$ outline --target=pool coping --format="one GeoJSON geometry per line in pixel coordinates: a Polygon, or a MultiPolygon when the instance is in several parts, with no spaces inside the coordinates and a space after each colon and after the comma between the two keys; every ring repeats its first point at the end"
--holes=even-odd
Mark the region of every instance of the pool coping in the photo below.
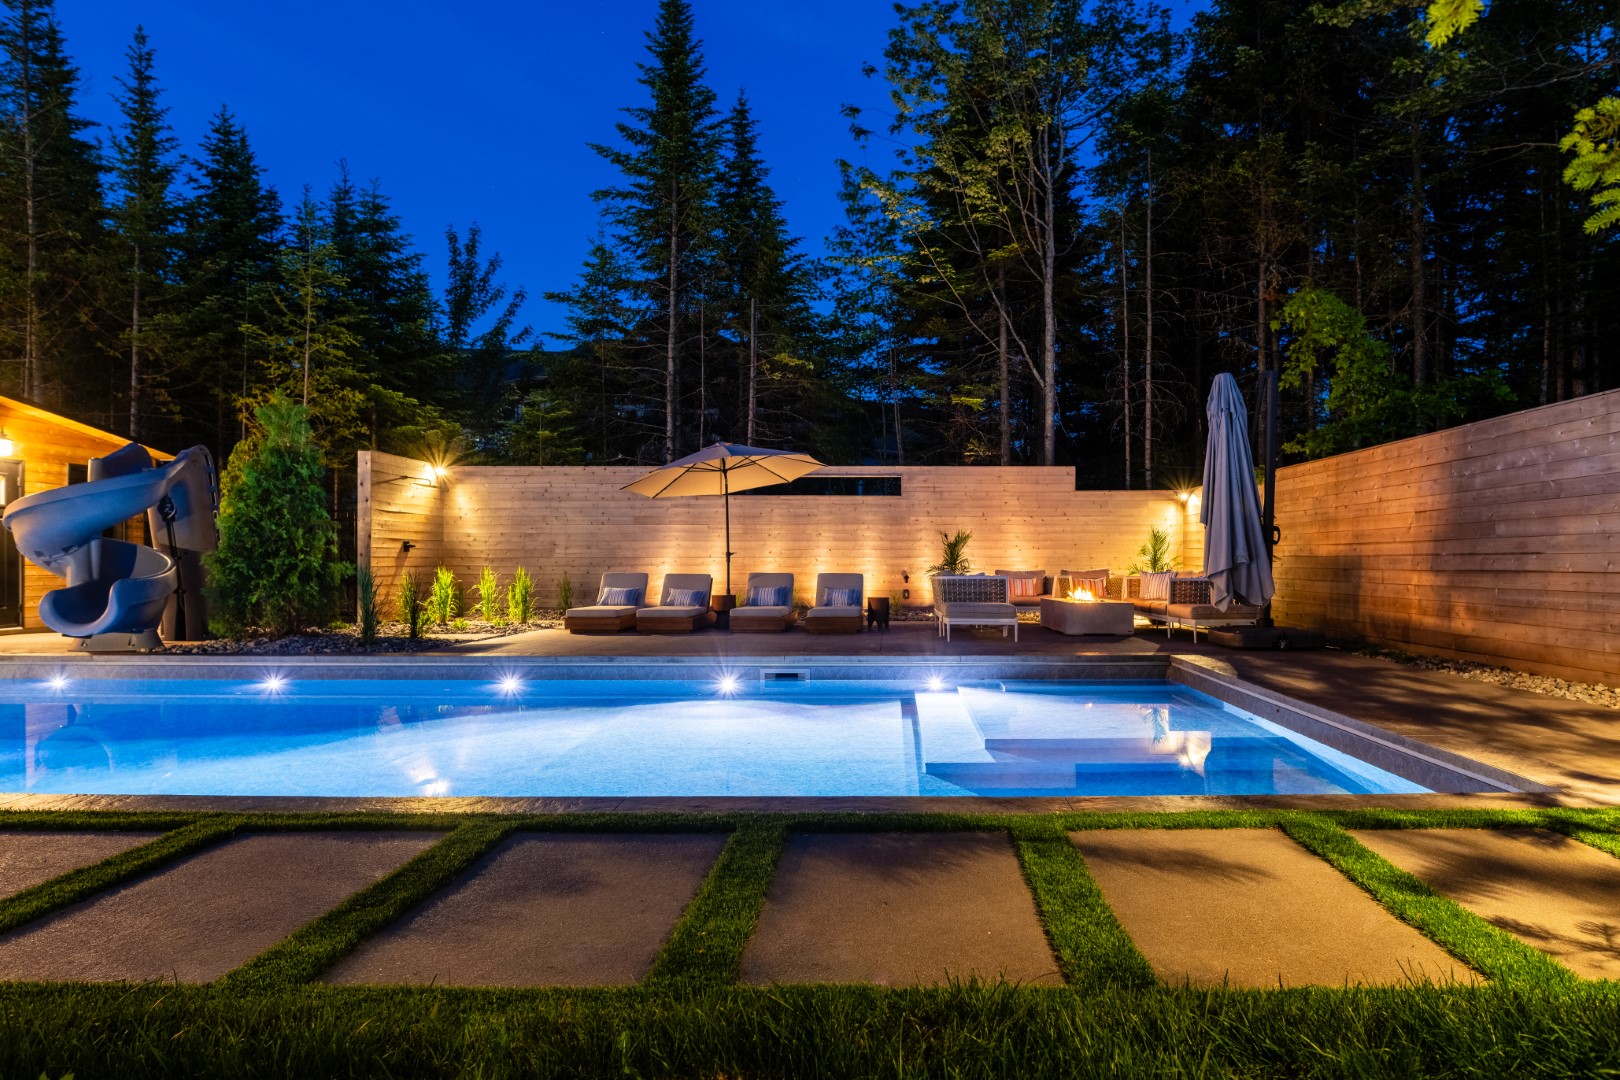
{"type": "Polygon", "coordinates": [[[1560,789],[1247,682],[1218,660],[1190,655],[1123,657],[873,657],[863,656],[767,657],[456,657],[440,656],[150,657],[84,656],[0,661],[0,678],[48,678],[70,672],[75,678],[144,678],[261,679],[271,673],[318,679],[392,678],[425,679],[488,678],[516,673],[534,679],[678,679],[713,673],[764,678],[785,671],[816,679],[913,679],[934,673],[956,680],[1151,680],[1187,686],[1433,790],[1420,794],[1338,795],[989,797],[985,796],[549,797],[66,795],[0,792],[0,811],[49,810],[454,813],[599,813],[603,812],[782,813],[833,811],[864,813],[1044,813],[1086,811],[1177,811],[1211,809],[1352,809],[1373,806],[1428,808],[1568,805],[1560,789]]]}

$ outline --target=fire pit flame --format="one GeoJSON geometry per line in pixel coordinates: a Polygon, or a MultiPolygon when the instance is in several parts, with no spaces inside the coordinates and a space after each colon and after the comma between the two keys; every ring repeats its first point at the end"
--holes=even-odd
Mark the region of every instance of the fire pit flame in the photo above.
{"type": "Polygon", "coordinates": [[[1069,598],[1074,601],[1085,602],[1097,602],[1099,598],[1090,590],[1084,587],[1078,587],[1072,591],[1069,598]]]}

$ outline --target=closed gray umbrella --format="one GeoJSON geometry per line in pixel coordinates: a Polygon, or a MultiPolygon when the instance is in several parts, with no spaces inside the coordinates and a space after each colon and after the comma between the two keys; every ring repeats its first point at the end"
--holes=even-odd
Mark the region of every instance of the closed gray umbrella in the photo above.
{"type": "Polygon", "coordinates": [[[729,496],[731,492],[790,482],[823,467],[822,463],[806,454],[717,442],[713,445],[663,466],[624,488],[650,498],[721,495],[725,503],[725,524],[726,592],[731,593],[730,572],[732,553],[730,547],[729,496]]]}
{"type": "Polygon", "coordinates": [[[1252,457],[1248,440],[1247,413],[1236,382],[1231,374],[1223,373],[1215,377],[1207,403],[1208,434],[1200,518],[1205,528],[1204,573],[1212,582],[1213,604],[1225,611],[1234,602],[1265,606],[1275,591],[1263,532],[1252,457]]]}

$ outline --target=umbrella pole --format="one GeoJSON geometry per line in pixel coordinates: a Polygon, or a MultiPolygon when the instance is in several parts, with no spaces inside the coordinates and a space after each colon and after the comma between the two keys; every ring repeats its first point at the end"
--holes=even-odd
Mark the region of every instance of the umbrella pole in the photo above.
{"type": "Polygon", "coordinates": [[[729,476],[727,470],[722,469],[723,496],[725,508],[725,544],[726,574],[726,587],[728,595],[733,595],[731,584],[731,562],[733,553],[730,547],[729,514],[729,476]]]}
{"type": "MultiPolygon", "coordinates": [[[[1264,374],[1266,421],[1264,446],[1265,458],[1265,487],[1261,521],[1268,570],[1274,571],[1274,550],[1277,538],[1275,523],[1275,493],[1277,462],[1278,391],[1279,387],[1278,371],[1272,370],[1264,374]]],[[[1274,626],[1271,600],[1267,600],[1257,625],[1268,628],[1274,626]]]]}

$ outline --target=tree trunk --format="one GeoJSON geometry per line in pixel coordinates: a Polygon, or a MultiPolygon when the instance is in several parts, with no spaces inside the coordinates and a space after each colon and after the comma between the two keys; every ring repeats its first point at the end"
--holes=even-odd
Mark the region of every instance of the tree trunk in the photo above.
{"type": "MultiPolygon", "coordinates": [[[[1042,388],[1043,465],[1055,465],[1056,363],[1055,267],[1057,246],[1055,212],[1058,195],[1056,169],[1051,159],[1051,149],[1047,145],[1043,164],[1045,176],[1044,205],[1042,302],[1043,306],[1042,388]]],[[[1047,141],[1051,136],[1049,130],[1044,136],[1047,141]]]]}
{"type": "Polygon", "coordinates": [[[672,182],[667,280],[667,337],[666,350],[664,454],[666,462],[673,461],[676,455],[677,351],[676,337],[677,331],[678,245],[679,197],[672,182]]]}
{"type": "Polygon", "coordinates": [[[24,348],[22,397],[29,398],[38,396],[39,365],[38,300],[38,233],[36,213],[35,182],[36,161],[33,133],[31,52],[32,44],[30,33],[32,21],[31,5],[26,2],[20,6],[18,21],[21,33],[20,52],[20,89],[23,108],[21,119],[23,155],[26,250],[26,270],[24,348]]]}
{"type": "Polygon", "coordinates": [[[1133,442],[1131,384],[1130,344],[1128,298],[1128,265],[1126,241],[1126,211],[1123,205],[1120,212],[1121,220],[1120,243],[1120,285],[1121,289],[1120,318],[1122,341],[1122,384],[1124,419],[1124,487],[1131,490],[1133,482],[1132,453],[1133,442]]]}
{"type": "Polygon", "coordinates": [[[749,361],[747,391],[746,437],[745,443],[750,446],[755,445],[756,431],[757,385],[757,312],[755,299],[750,298],[749,361]]]}
{"type": "Polygon", "coordinates": [[[303,364],[303,405],[307,408],[309,402],[310,388],[311,341],[313,315],[313,281],[306,281],[305,294],[305,314],[303,364]]]}
{"type": "Polygon", "coordinates": [[[133,246],[133,267],[131,321],[129,418],[129,438],[136,443],[140,441],[143,405],[142,396],[142,362],[140,350],[141,310],[141,250],[138,243],[133,246]]]}
{"type": "Polygon", "coordinates": [[[1010,436],[1010,382],[1008,328],[1006,308],[1005,279],[1005,267],[997,267],[998,315],[999,443],[999,461],[1002,466],[1011,465],[1010,436]]]}
{"type": "Polygon", "coordinates": [[[698,416],[698,444],[700,448],[707,445],[707,385],[706,362],[706,306],[700,303],[699,307],[700,329],[698,342],[699,348],[699,388],[700,398],[698,416]]]}
{"type": "Polygon", "coordinates": [[[1149,153],[1147,167],[1147,186],[1145,211],[1145,318],[1144,353],[1144,451],[1143,456],[1144,488],[1150,491],[1153,487],[1153,371],[1154,305],[1153,282],[1153,234],[1152,213],[1154,196],[1151,169],[1151,153],[1149,153]]]}
{"type": "Polygon", "coordinates": [[[1426,276],[1425,271],[1426,251],[1424,185],[1418,121],[1411,122],[1411,189],[1409,201],[1410,225],[1410,247],[1411,313],[1409,321],[1411,327],[1413,347],[1413,372],[1414,384],[1421,387],[1429,381],[1427,346],[1426,309],[1426,276]]]}

